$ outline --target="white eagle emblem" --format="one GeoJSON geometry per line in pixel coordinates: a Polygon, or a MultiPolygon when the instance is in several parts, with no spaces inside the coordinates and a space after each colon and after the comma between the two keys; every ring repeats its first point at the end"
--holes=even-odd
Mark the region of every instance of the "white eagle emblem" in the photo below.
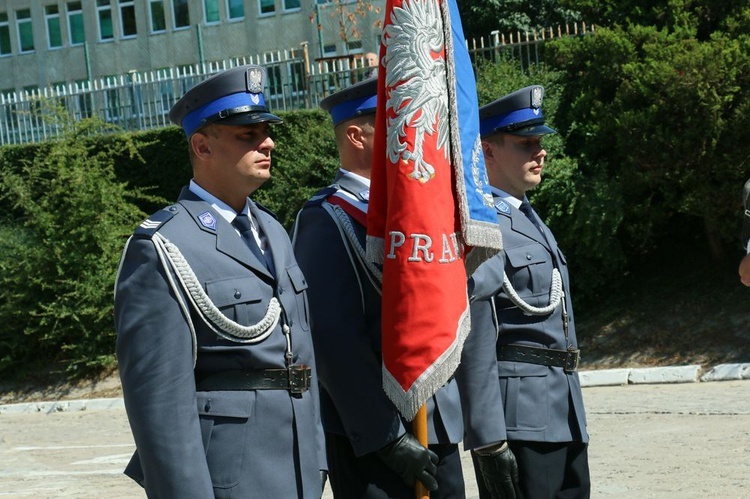
{"type": "Polygon", "coordinates": [[[393,8],[391,15],[391,24],[385,27],[384,42],[386,53],[383,62],[386,68],[386,86],[391,89],[385,107],[393,112],[387,115],[387,153],[390,161],[395,164],[400,160],[407,162],[412,161],[414,166],[409,176],[423,183],[434,177],[436,169],[424,159],[423,148],[425,134],[432,135],[437,133],[437,148],[443,150],[446,160],[449,156],[448,144],[449,138],[448,93],[444,52],[445,42],[438,0],[404,0],[402,8],[393,8]],[[413,150],[408,150],[408,142],[403,141],[409,128],[415,131],[413,150]]]}

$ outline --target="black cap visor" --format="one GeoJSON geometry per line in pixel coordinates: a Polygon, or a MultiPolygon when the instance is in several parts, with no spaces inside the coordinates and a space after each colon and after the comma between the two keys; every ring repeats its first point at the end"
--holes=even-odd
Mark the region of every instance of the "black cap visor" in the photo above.
{"type": "Polygon", "coordinates": [[[557,131],[543,124],[515,129],[511,131],[497,130],[506,133],[519,136],[540,136],[544,135],[557,133],[557,131]]]}
{"type": "Polygon", "coordinates": [[[228,116],[224,118],[219,118],[212,123],[228,125],[245,125],[262,123],[277,124],[283,123],[283,120],[279,117],[269,112],[264,112],[255,112],[239,113],[228,116]]]}

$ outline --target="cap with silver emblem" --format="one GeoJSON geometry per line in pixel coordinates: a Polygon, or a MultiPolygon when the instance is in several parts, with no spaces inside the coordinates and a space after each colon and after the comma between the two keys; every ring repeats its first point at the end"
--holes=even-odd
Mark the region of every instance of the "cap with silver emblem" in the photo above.
{"type": "Polygon", "coordinates": [[[175,124],[182,127],[188,137],[205,126],[214,123],[229,125],[245,125],[265,122],[275,124],[282,123],[281,118],[269,112],[263,94],[266,78],[266,70],[262,66],[252,65],[242,65],[212,76],[189,89],[182,98],[177,101],[170,111],[169,118],[175,124]]]}
{"type": "Polygon", "coordinates": [[[539,85],[533,85],[513,92],[491,103],[481,107],[479,111],[480,125],[480,133],[483,137],[499,132],[523,136],[538,136],[555,133],[555,130],[545,125],[541,106],[545,89],[539,85]]]}

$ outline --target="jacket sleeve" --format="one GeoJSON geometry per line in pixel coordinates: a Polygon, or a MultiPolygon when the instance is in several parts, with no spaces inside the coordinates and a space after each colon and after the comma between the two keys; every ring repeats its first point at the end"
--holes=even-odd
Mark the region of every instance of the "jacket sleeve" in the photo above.
{"type": "Polygon", "coordinates": [[[398,413],[382,388],[379,330],[373,338],[372,326],[368,329],[359,282],[364,286],[371,286],[362,270],[358,278],[337,226],[329,214],[320,206],[306,207],[299,216],[295,244],[295,254],[308,282],[313,341],[320,383],[332,400],[345,431],[357,455],[361,455],[377,450],[405,432],[398,413]]]}
{"type": "Polygon", "coordinates": [[[197,410],[193,364],[193,340],[185,318],[166,279],[166,274],[159,262],[153,242],[149,239],[132,238],[125,250],[115,289],[115,325],[117,333],[116,350],[126,409],[142,467],[145,488],[149,497],[168,498],[200,498],[213,497],[213,489],[203,446],[197,410]]]}
{"type": "MultiPolygon", "coordinates": [[[[497,365],[496,342],[498,330],[493,310],[493,296],[471,301],[471,329],[463,348],[461,362],[455,374],[459,389],[465,429],[464,447],[468,450],[506,440],[506,427],[497,365]]],[[[485,289],[502,286],[502,276],[499,285],[491,285],[492,280],[503,273],[503,258],[497,255],[478,268],[472,278],[487,284],[485,289]]]]}

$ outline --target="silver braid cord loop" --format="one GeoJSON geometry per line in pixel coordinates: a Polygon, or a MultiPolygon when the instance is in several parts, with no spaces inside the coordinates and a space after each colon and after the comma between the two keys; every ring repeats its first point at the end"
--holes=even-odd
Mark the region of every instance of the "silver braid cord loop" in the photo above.
{"type": "Polygon", "coordinates": [[[329,205],[340,222],[345,234],[358,255],[361,261],[370,273],[374,276],[378,283],[377,289],[382,286],[382,271],[371,261],[367,259],[366,251],[359,243],[350,219],[342,208],[336,205],[328,203],[328,207],[329,205]]]}
{"type": "Polygon", "coordinates": [[[535,307],[529,304],[521,298],[513,287],[506,273],[503,280],[503,286],[510,300],[523,311],[525,315],[532,315],[536,316],[547,315],[554,311],[560,304],[564,296],[562,288],[562,282],[559,270],[555,268],[552,272],[552,278],[550,294],[550,300],[549,305],[542,307],[535,307]]]}
{"type": "Polygon", "coordinates": [[[233,321],[225,316],[213,303],[203,289],[192,269],[177,247],[160,234],[155,234],[155,242],[163,251],[196,309],[200,312],[209,328],[224,339],[239,343],[257,343],[269,336],[279,321],[281,313],[281,307],[276,297],[272,297],[265,315],[256,325],[245,326],[233,321]]]}

